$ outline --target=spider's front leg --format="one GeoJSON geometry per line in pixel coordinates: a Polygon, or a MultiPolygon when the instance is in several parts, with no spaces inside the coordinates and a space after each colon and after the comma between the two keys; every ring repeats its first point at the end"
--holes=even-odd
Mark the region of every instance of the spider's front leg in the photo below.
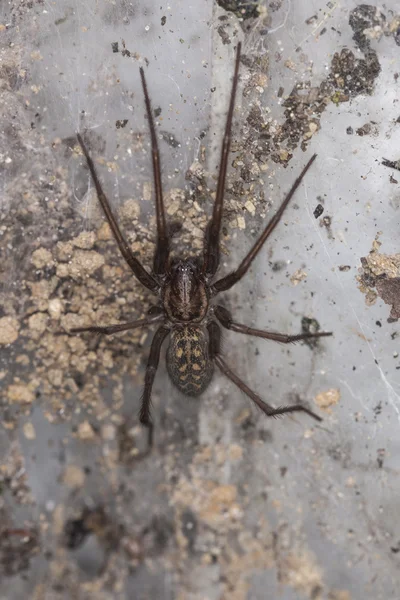
{"type": "Polygon", "coordinates": [[[301,404],[292,405],[275,408],[265,402],[254,392],[233,372],[222,358],[220,349],[221,343],[221,331],[219,325],[215,322],[211,322],[207,327],[209,335],[209,351],[210,357],[224,374],[242,391],[261,409],[263,413],[270,417],[276,417],[285,413],[298,412],[304,412],[313,418],[318,421],[322,421],[322,418],[312,411],[301,404]]]}
{"type": "Polygon", "coordinates": [[[153,263],[153,272],[158,275],[163,275],[167,272],[170,250],[170,241],[172,237],[182,226],[176,222],[168,226],[166,221],[161,176],[161,163],[156,130],[153,116],[153,112],[149,95],[147,85],[144,69],[140,66],[140,73],[145,102],[147,118],[150,132],[152,156],[153,172],[156,206],[157,240],[153,263]]]}
{"type": "Polygon", "coordinates": [[[77,133],[77,138],[87,163],[93,182],[95,186],[97,195],[105,216],[122,255],[129,266],[139,281],[147,288],[157,294],[160,286],[156,278],[146,270],[134,255],[130,247],[122,233],[115,218],[108,200],[102,188],[93,160],[90,155],[85,143],[80,133],[77,133]]]}
{"type": "Polygon", "coordinates": [[[215,295],[232,287],[246,274],[255,258],[261,250],[264,244],[272,232],[278,224],[291,199],[301,183],[305,175],[318,155],[314,154],[310,159],[300,174],[295,181],[286,197],[276,212],[266,226],[262,234],[242,261],[237,269],[215,282],[212,286],[212,293],[215,295]]]}
{"type": "Polygon", "coordinates": [[[234,322],[230,313],[227,309],[221,306],[216,306],[214,309],[214,313],[216,317],[225,328],[230,330],[249,335],[275,341],[282,343],[294,343],[303,340],[322,337],[331,336],[333,332],[326,332],[306,333],[295,335],[291,335],[274,332],[260,330],[248,327],[246,325],[234,322]]]}
{"type": "Polygon", "coordinates": [[[241,51],[241,42],[238,42],[236,50],[236,59],[229,106],[222,145],[216,196],[212,216],[207,226],[204,241],[204,250],[203,273],[209,276],[215,275],[219,265],[220,250],[219,246],[220,242],[220,233],[222,217],[225,184],[231,140],[231,134],[233,115],[238,79],[241,51]]]}

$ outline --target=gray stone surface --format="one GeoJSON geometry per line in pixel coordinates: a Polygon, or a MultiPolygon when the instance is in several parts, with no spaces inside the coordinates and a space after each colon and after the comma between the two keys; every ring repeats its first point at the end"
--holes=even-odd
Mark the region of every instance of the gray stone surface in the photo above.
{"type": "Polygon", "coordinates": [[[400,389],[398,280],[400,276],[399,234],[400,170],[381,161],[399,161],[399,18],[394,0],[379,7],[351,2],[297,2],[244,3],[235,13],[213,3],[60,1],[56,3],[14,1],[0,5],[0,104],[1,168],[0,361],[0,599],[235,599],[397,600],[399,596],[400,531],[398,518],[400,389]],[[182,242],[199,253],[206,216],[210,212],[232,74],[235,45],[240,38],[244,46],[226,198],[222,269],[233,268],[249,248],[313,152],[319,156],[248,276],[223,299],[238,321],[261,328],[296,333],[312,319],[335,335],[311,347],[303,344],[284,346],[231,333],[224,335],[225,360],[266,400],[276,406],[302,400],[325,418],[317,425],[304,414],[270,421],[218,373],[202,399],[194,401],[180,396],[168,380],[163,360],[154,387],[155,442],[153,452],[141,459],[147,441],[136,420],[150,338],[139,331],[103,339],[67,336],[68,329],[92,322],[106,324],[140,318],[152,300],[132,278],[107,231],[74,137],[77,130],[85,131],[105,189],[136,253],[149,265],[153,248],[155,225],[151,191],[151,162],[138,67],[143,64],[159,125],[164,187],[169,218],[183,220],[182,242]],[[313,215],[318,203],[325,209],[318,219],[313,215]]]}

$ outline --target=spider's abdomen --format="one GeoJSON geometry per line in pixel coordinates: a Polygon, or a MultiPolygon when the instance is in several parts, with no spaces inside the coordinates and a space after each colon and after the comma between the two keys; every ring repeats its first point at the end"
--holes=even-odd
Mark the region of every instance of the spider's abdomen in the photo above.
{"type": "Polygon", "coordinates": [[[191,396],[196,396],[200,394],[207,388],[213,375],[214,365],[209,357],[208,348],[208,335],[202,328],[194,326],[184,326],[180,328],[172,330],[166,359],[168,373],[172,381],[177,388],[186,395],[191,396]]]}

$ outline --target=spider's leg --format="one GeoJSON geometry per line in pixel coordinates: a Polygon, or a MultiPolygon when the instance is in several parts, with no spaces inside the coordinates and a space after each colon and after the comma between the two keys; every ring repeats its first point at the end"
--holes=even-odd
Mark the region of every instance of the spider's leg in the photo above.
{"type": "Polygon", "coordinates": [[[168,233],[171,240],[175,235],[181,231],[183,225],[181,222],[177,221],[172,221],[171,223],[170,221],[168,228],[168,233]]]}
{"type": "Polygon", "coordinates": [[[3,538],[7,538],[13,536],[18,536],[22,538],[32,538],[36,536],[36,535],[35,531],[27,529],[19,528],[15,528],[13,529],[4,529],[1,531],[1,535],[3,538]]]}
{"type": "Polygon", "coordinates": [[[313,418],[318,421],[322,421],[322,418],[312,411],[301,404],[292,405],[275,408],[265,402],[242,381],[229,367],[221,357],[217,355],[214,360],[217,365],[224,374],[241,390],[261,409],[263,413],[270,417],[275,417],[286,413],[297,412],[304,412],[313,418]]]}
{"type": "Polygon", "coordinates": [[[245,384],[228,366],[222,358],[220,349],[221,345],[221,331],[219,325],[215,322],[211,322],[207,327],[209,335],[209,353],[210,357],[225,375],[242,391],[268,416],[276,417],[282,414],[301,411],[306,413],[318,421],[322,421],[321,417],[316,414],[304,406],[299,404],[275,408],[266,403],[245,384]]]}
{"type": "Polygon", "coordinates": [[[153,266],[154,273],[161,275],[165,274],[168,266],[169,253],[170,249],[170,235],[166,223],[161,179],[160,156],[152,109],[143,68],[140,66],[140,73],[145,101],[146,110],[150,133],[151,140],[152,158],[155,193],[156,205],[157,239],[156,249],[154,257],[153,266]]]}
{"type": "Polygon", "coordinates": [[[245,275],[253,261],[261,249],[267,239],[279,222],[284,211],[308,170],[314,161],[317,155],[314,154],[303,169],[301,173],[294,183],[288,194],[275,214],[266,226],[265,230],[236,270],[215,282],[212,286],[214,294],[230,289],[234,285],[245,275]]]}
{"type": "Polygon", "coordinates": [[[128,244],[120,230],[116,220],[113,214],[107,198],[104,193],[98,176],[92,159],[80,133],[77,133],[77,138],[87,162],[96,190],[98,198],[101,204],[104,213],[109,224],[122,255],[137,278],[144,286],[154,292],[158,291],[160,286],[154,277],[148,273],[142,265],[134,256],[128,244]]]}
{"type": "Polygon", "coordinates": [[[235,67],[230,102],[222,145],[220,165],[215,202],[211,219],[207,226],[204,242],[204,252],[203,273],[208,276],[212,276],[216,273],[219,263],[219,242],[222,214],[228,158],[231,142],[231,132],[235,97],[237,88],[241,49],[241,43],[239,42],[236,49],[236,56],[235,67]]]}
{"type": "Polygon", "coordinates": [[[290,335],[267,331],[260,330],[248,327],[246,325],[234,322],[230,313],[225,307],[219,306],[214,307],[214,314],[221,324],[227,329],[252,336],[258,337],[275,341],[282,343],[294,343],[303,340],[328,336],[332,336],[332,332],[326,332],[306,333],[295,335],[290,335]]]}
{"type": "Polygon", "coordinates": [[[113,325],[107,326],[93,326],[78,328],[74,328],[70,330],[70,333],[76,333],[89,332],[99,334],[109,335],[120,332],[138,328],[156,323],[164,317],[160,314],[157,315],[149,317],[131,322],[127,323],[113,325]]]}
{"type": "Polygon", "coordinates": [[[151,396],[152,388],[156,372],[158,367],[161,347],[163,342],[169,333],[170,329],[165,326],[159,327],[154,336],[151,345],[150,354],[146,368],[144,389],[141,401],[142,402],[139,414],[140,422],[152,430],[151,415],[151,396]]]}
{"type": "Polygon", "coordinates": [[[209,356],[211,360],[213,360],[220,355],[221,351],[221,330],[219,326],[215,321],[211,321],[208,325],[207,328],[209,336],[209,356]]]}

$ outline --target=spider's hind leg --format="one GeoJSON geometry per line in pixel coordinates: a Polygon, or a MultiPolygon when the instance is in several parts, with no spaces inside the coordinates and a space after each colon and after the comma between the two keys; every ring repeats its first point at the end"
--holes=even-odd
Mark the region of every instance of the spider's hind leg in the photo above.
{"type": "MultiPolygon", "coordinates": [[[[120,428],[120,432],[123,443],[120,443],[120,457],[127,454],[128,458],[133,458],[136,460],[144,458],[150,453],[153,445],[153,436],[154,426],[151,417],[151,393],[159,361],[161,348],[163,342],[169,333],[169,328],[161,325],[157,330],[152,340],[150,352],[146,368],[145,377],[145,383],[141,403],[141,407],[139,413],[139,419],[142,425],[146,427],[148,436],[147,439],[147,448],[143,451],[132,455],[124,449],[124,444],[128,438],[129,434],[129,421],[120,428]]],[[[126,446],[131,447],[130,441],[126,446]]]]}
{"type": "Polygon", "coordinates": [[[220,356],[216,356],[215,362],[222,372],[240,389],[261,409],[263,413],[270,417],[276,417],[285,413],[298,412],[304,412],[316,420],[320,422],[322,418],[306,407],[301,404],[283,406],[275,408],[265,402],[254,392],[234,373],[220,356]]]}
{"type": "Polygon", "coordinates": [[[152,341],[149,358],[146,368],[145,379],[145,383],[142,398],[142,402],[139,414],[139,418],[141,423],[152,430],[151,411],[151,394],[156,372],[158,367],[162,343],[170,332],[169,328],[165,326],[159,327],[154,336],[152,341]]]}
{"type": "Polygon", "coordinates": [[[306,407],[300,404],[279,407],[275,408],[265,402],[242,381],[229,367],[222,358],[220,354],[221,336],[221,331],[219,325],[215,322],[211,322],[207,327],[209,334],[209,351],[210,357],[224,374],[242,391],[261,409],[263,413],[270,417],[276,417],[285,413],[298,412],[304,412],[319,422],[323,419],[306,407]]]}

